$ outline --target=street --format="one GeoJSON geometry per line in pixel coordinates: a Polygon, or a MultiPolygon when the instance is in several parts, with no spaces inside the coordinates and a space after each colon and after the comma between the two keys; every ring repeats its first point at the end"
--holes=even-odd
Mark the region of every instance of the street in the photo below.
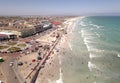
{"type": "Polygon", "coordinates": [[[17,80],[17,77],[12,67],[13,66],[9,66],[10,62],[11,62],[15,61],[13,59],[13,57],[9,57],[9,59],[8,59],[4,62],[1,64],[1,68],[4,74],[5,79],[6,81],[6,83],[20,83],[19,80],[18,78],[17,80]]]}

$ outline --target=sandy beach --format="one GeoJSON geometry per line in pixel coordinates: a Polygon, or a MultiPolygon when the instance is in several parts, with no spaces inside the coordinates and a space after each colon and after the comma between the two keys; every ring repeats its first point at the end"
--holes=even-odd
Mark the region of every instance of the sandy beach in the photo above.
{"type": "Polygon", "coordinates": [[[61,67],[62,63],[61,59],[62,59],[61,53],[63,52],[64,48],[67,44],[67,42],[66,42],[69,37],[70,34],[68,33],[71,32],[72,28],[71,30],[72,27],[70,26],[73,26],[75,20],[80,19],[78,18],[71,18],[73,19],[69,19],[65,22],[64,23],[65,27],[64,25],[64,29],[66,29],[68,34],[64,34],[64,36],[62,33],[62,38],[61,39],[57,45],[54,50],[54,54],[50,55],[50,59],[48,59],[48,60],[45,65],[45,66],[39,73],[38,77],[36,81],[36,83],[63,83],[62,76],[62,71],[61,67]],[[58,53],[55,49],[59,50],[59,51],[58,53]]]}
{"type": "MultiPolygon", "coordinates": [[[[59,30],[52,31],[50,34],[47,34],[35,40],[36,41],[41,42],[43,46],[44,45],[47,44],[48,46],[49,44],[51,48],[55,43],[54,42],[56,39],[56,35],[59,34],[61,35],[61,38],[58,43],[52,51],[52,52],[48,58],[48,59],[45,63],[44,68],[41,69],[36,80],[36,83],[63,83],[62,76],[62,72],[63,72],[61,67],[62,63],[62,57],[64,56],[61,56],[65,48],[68,44],[67,40],[70,39],[73,28],[74,30],[74,25],[76,20],[81,18],[83,17],[76,17],[78,18],[74,18],[68,19],[63,23],[64,27],[59,28],[59,30]],[[62,31],[63,28],[65,32],[62,31]],[[65,33],[66,32],[68,33],[65,33]]],[[[39,62],[37,60],[38,52],[34,52],[26,55],[22,55],[18,58],[17,62],[21,61],[23,62],[23,66],[18,66],[18,70],[23,78],[28,83],[30,83],[32,78],[33,78],[34,74],[35,73],[37,69],[35,69],[34,71],[35,65],[36,67],[39,62]],[[30,72],[35,71],[32,73],[30,72]],[[35,60],[34,62],[32,61],[35,60]],[[30,77],[29,75],[30,73],[30,77]]],[[[48,51],[44,51],[42,48],[38,50],[39,52],[39,50],[43,52],[43,54],[48,53],[50,52],[48,51]]]]}
{"type": "MultiPolygon", "coordinates": [[[[1,69],[0,67],[0,81],[1,79],[4,83],[5,81],[5,79],[4,74],[1,69]]],[[[1,64],[0,63],[0,65],[1,65],[1,64]]]]}
{"type": "Polygon", "coordinates": [[[120,0],[92,0],[94,1],[86,0],[28,0],[1,0],[0,3],[0,83],[120,83],[120,0]]]}

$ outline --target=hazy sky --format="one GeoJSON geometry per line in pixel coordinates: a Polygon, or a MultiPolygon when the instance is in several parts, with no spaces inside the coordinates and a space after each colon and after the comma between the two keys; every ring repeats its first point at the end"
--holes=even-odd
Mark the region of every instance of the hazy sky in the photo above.
{"type": "Polygon", "coordinates": [[[0,15],[76,15],[93,14],[120,14],[120,0],[0,0],[0,15]]]}

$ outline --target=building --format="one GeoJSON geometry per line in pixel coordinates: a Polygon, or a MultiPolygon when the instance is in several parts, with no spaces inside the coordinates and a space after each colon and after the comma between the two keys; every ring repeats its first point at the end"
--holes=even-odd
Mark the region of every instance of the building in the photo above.
{"type": "Polygon", "coordinates": [[[35,29],[36,33],[42,32],[48,29],[52,28],[52,24],[48,23],[50,24],[42,24],[35,26],[35,29]]]}
{"type": "Polygon", "coordinates": [[[0,41],[2,41],[9,40],[8,35],[4,34],[0,34],[0,41]]]}
{"type": "Polygon", "coordinates": [[[0,41],[11,40],[16,40],[17,39],[17,35],[13,33],[4,31],[1,31],[0,34],[0,41]]]}
{"type": "Polygon", "coordinates": [[[61,25],[62,23],[58,21],[57,21],[50,22],[54,25],[61,25]]]}
{"type": "Polygon", "coordinates": [[[43,26],[42,25],[39,25],[35,26],[35,29],[36,33],[42,32],[43,30],[43,26]]]}
{"type": "Polygon", "coordinates": [[[23,38],[31,36],[35,34],[36,34],[35,28],[27,28],[29,29],[24,29],[20,31],[21,33],[21,37],[23,38]]]}
{"type": "Polygon", "coordinates": [[[52,24],[50,23],[46,24],[43,25],[43,30],[51,29],[52,28],[52,24]]]}

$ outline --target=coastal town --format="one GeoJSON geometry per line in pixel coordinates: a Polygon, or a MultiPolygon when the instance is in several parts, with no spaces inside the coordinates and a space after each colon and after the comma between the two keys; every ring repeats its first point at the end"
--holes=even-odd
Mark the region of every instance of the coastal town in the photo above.
{"type": "MultiPolygon", "coordinates": [[[[45,74],[42,72],[41,74],[40,72],[46,65],[47,64],[52,65],[51,61],[50,63],[51,58],[52,58],[56,56],[55,53],[59,52],[59,48],[56,47],[60,41],[63,34],[67,34],[67,28],[69,24],[69,20],[74,18],[73,17],[73,16],[56,17],[52,17],[32,16],[16,16],[12,17],[0,17],[0,83],[40,83],[36,81],[40,75],[45,74]]],[[[55,65],[57,68],[58,60],[56,64],[55,65]]],[[[49,72],[49,67],[47,69],[49,72]]],[[[54,77],[52,74],[50,75],[53,77],[54,77]]],[[[60,71],[56,71],[55,73],[58,72],[60,71]]]]}
{"type": "Polygon", "coordinates": [[[0,0],[0,83],[120,83],[120,0],[0,0]]]}

